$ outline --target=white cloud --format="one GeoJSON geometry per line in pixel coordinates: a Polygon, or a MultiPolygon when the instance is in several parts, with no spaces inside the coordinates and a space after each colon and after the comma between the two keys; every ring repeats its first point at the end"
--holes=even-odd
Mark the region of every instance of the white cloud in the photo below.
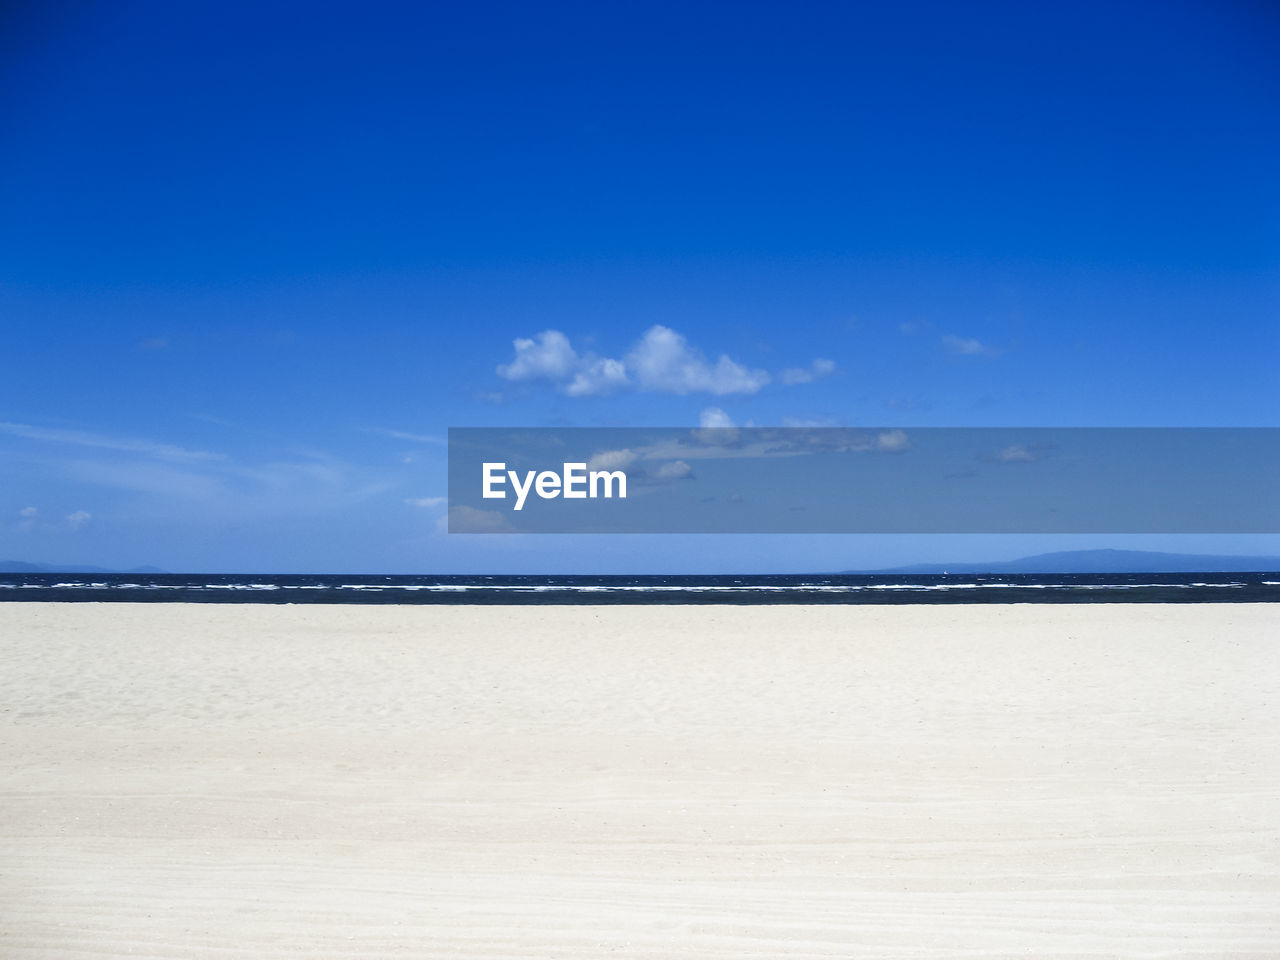
{"type": "Polygon", "coordinates": [[[587,463],[587,471],[624,469],[637,461],[637,454],[629,449],[605,451],[594,453],[587,463]]]}
{"type": "Polygon", "coordinates": [[[709,407],[702,411],[700,417],[700,429],[694,430],[693,434],[695,438],[704,443],[711,444],[732,444],[739,438],[739,432],[730,416],[723,410],[717,407],[709,407]]]}
{"type": "Polygon", "coordinates": [[[996,459],[1002,463],[1034,462],[1040,458],[1037,454],[1023,444],[1014,444],[1003,449],[996,454],[996,459]]]}
{"type": "MultiPolygon", "coordinates": [[[[568,396],[579,397],[606,395],[628,387],[642,391],[681,394],[702,392],[720,395],[756,392],[772,380],[765,370],[747,368],[724,354],[713,364],[679,333],[663,325],[654,325],[647,330],[622,359],[578,354],[562,331],[545,330],[533,339],[520,338],[513,341],[515,356],[511,363],[499,365],[496,372],[505,379],[516,381],[548,381],[568,396]]],[[[825,366],[830,361],[815,361],[817,371],[830,372],[825,366]]]]}
{"type": "Polygon", "coordinates": [[[786,368],[781,375],[781,379],[784,384],[791,385],[805,384],[813,382],[835,372],[836,364],[829,359],[817,358],[807,368],[786,368]]]}
{"type": "Polygon", "coordinates": [[[677,460],[664,463],[659,466],[653,471],[652,476],[655,480],[668,481],[692,478],[692,469],[688,463],[682,460],[677,460]]]}
{"type": "Polygon", "coordinates": [[[994,356],[998,351],[994,348],[974,338],[965,338],[953,335],[947,335],[940,338],[943,345],[954,354],[960,356],[994,356]]]}
{"type": "Polygon", "coordinates": [[[563,390],[569,396],[585,396],[610,394],[630,383],[624,364],[618,360],[606,358],[595,358],[575,374],[573,379],[563,390]]]}
{"type": "Polygon", "coordinates": [[[700,414],[700,426],[705,429],[731,428],[735,426],[734,422],[731,418],[723,409],[715,407],[707,407],[700,414]]]}
{"type": "Polygon", "coordinates": [[[411,498],[405,498],[405,503],[414,506],[422,508],[432,508],[437,507],[446,503],[447,498],[442,496],[435,496],[433,497],[411,498]]]}
{"type": "Polygon", "coordinates": [[[662,325],[655,325],[648,330],[628,355],[626,361],[629,370],[633,370],[637,382],[642,389],[679,394],[707,392],[717,395],[740,393],[755,393],[772,379],[766,371],[747,369],[723,354],[714,365],[709,364],[701,352],[690,346],[682,335],[662,325]]]}
{"type": "Polygon", "coordinates": [[[91,515],[88,511],[79,510],[70,514],[66,517],[66,521],[72,530],[78,530],[91,519],[91,515]]]}
{"type": "Polygon", "coordinates": [[[895,453],[905,451],[911,447],[909,436],[902,430],[895,429],[879,433],[876,439],[876,447],[878,451],[895,453]]]}
{"type": "Polygon", "coordinates": [[[562,380],[571,376],[580,361],[565,334],[555,330],[547,330],[538,334],[536,339],[517,338],[513,342],[515,357],[511,363],[497,366],[497,373],[505,379],[516,381],[544,379],[554,381],[562,380]]]}
{"type": "Polygon", "coordinates": [[[34,518],[38,515],[39,512],[37,507],[33,506],[28,506],[18,511],[20,517],[29,519],[34,518]]]}

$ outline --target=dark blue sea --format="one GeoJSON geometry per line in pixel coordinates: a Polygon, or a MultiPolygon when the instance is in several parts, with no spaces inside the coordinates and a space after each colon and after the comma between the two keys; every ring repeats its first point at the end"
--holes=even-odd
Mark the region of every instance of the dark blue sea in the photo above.
{"type": "Polygon", "coordinates": [[[0,601],[121,602],[434,604],[671,604],[675,603],[790,604],[1088,603],[1105,602],[1280,602],[1280,572],[1271,573],[1203,574],[840,575],[522,576],[435,575],[415,576],[358,575],[136,574],[0,574],[0,601]]]}

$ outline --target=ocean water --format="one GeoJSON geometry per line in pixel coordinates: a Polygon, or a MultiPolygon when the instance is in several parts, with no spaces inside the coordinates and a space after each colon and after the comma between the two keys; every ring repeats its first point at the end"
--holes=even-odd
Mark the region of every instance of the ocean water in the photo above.
{"type": "Polygon", "coordinates": [[[0,574],[0,601],[119,602],[449,604],[637,604],[670,603],[795,604],[834,603],[914,604],[923,603],[1280,602],[1280,572],[1231,574],[915,575],[879,576],[871,575],[495,576],[461,575],[389,576],[382,575],[112,574],[0,574]]]}

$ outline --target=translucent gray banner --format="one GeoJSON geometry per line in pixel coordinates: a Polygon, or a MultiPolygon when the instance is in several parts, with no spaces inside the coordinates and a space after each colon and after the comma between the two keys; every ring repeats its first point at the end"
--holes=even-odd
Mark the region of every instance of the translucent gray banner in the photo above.
{"type": "Polygon", "coordinates": [[[449,432],[449,532],[464,533],[1280,533],[1280,428],[884,428],[452,428],[449,432]]]}

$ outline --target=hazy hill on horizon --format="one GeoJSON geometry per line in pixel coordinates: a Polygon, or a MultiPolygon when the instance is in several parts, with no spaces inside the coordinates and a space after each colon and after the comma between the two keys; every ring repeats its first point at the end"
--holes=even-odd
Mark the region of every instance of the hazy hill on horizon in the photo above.
{"type": "Polygon", "coordinates": [[[107,568],[85,564],[43,564],[12,560],[0,560],[0,573],[111,573],[154,574],[167,572],[160,568],[148,565],[122,570],[107,568]]]}

